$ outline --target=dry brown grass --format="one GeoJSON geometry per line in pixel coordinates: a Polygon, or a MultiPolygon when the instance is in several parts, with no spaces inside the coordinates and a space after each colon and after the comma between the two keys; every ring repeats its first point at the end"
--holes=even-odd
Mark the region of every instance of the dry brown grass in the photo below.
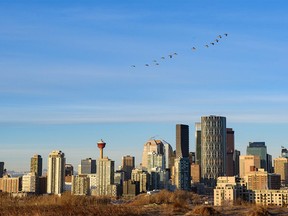
{"type": "Polygon", "coordinates": [[[55,196],[36,196],[20,198],[13,198],[7,195],[2,194],[0,198],[0,215],[40,215],[49,216],[56,215],[60,216],[65,215],[91,215],[112,216],[129,215],[134,216],[145,215],[142,209],[130,207],[125,205],[111,205],[111,199],[107,197],[99,197],[77,196],[73,196],[69,194],[65,194],[61,197],[55,196]]]}
{"type": "Polygon", "coordinates": [[[200,199],[198,195],[191,192],[183,191],[179,190],[174,192],[172,192],[165,190],[163,190],[158,193],[150,195],[144,194],[138,195],[135,199],[131,201],[130,205],[141,205],[156,204],[160,205],[165,204],[172,204],[177,206],[181,205],[182,207],[186,205],[197,203],[199,203],[199,199],[200,199]]]}
{"type": "Polygon", "coordinates": [[[165,215],[182,215],[191,210],[191,206],[195,204],[200,202],[200,198],[197,194],[190,192],[179,190],[172,192],[165,190],[163,190],[158,193],[150,195],[144,194],[142,194],[138,196],[127,205],[134,206],[138,206],[155,207],[160,205],[161,207],[161,212],[166,212],[162,214],[165,215]]]}
{"type": "Polygon", "coordinates": [[[144,215],[142,216],[159,215],[165,216],[180,215],[208,215],[239,216],[243,215],[248,216],[288,215],[288,209],[274,206],[264,207],[256,206],[251,204],[246,206],[241,205],[233,206],[224,206],[218,207],[194,205],[195,199],[199,198],[195,194],[182,191],[177,191],[173,193],[168,191],[161,191],[160,193],[151,195],[142,194],[133,199],[128,202],[125,200],[119,204],[112,204],[110,197],[74,196],[69,194],[65,194],[60,197],[56,196],[35,196],[23,198],[13,198],[6,194],[0,193],[0,216],[20,215],[45,216],[80,215],[123,216],[127,215],[136,216],[144,215]]]}

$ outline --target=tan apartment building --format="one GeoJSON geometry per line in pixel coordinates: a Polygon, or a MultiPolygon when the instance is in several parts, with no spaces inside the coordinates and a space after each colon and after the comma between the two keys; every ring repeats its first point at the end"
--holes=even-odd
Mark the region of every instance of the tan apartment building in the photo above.
{"type": "Polygon", "coordinates": [[[274,173],[280,174],[281,178],[281,185],[283,186],[287,186],[288,184],[288,158],[281,157],[279,158],[274,159],[274,173]]]}
{"type": "Polygon", "coordinates": [[[239,160],[239,174],[240,178],[245,178],[243,177],[249,173],[249,172],[254,171],[259,168],[260,168],[260,156],[254,155],[240,155],[239,160]]]}

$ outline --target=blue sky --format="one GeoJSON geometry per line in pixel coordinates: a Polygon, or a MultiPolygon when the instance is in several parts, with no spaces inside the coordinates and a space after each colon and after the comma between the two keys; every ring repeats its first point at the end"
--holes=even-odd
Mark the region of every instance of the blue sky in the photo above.
{"type": "Polygon", "coordinates": [[[261,0],[177,1],[152,0],[142,1],[50,1],[0,0],[0,161],[4,161],[7,169],[28,170],[30,158],[35,153],[41,154],[46,164],[48,153],[55,149],[61,149],[66,155],[67,161],[76,167],[82,159],[88,157],[97,158],[99,153],[95,143],[102,137],[107,143],[104,154],[115,160],[118,166],[122,156],[127,154],[134,155],[139,164],[143,144],[151,137],[162,138],[175,146],[175,123],[184,123],[190,125],[190,151],[194,151],[194,123],[200,120],[200,116],[213,114],[227,116],[227,125],[235,130],[236,147],[244,154],[249,141],[265,141],[269,152],[275,157],[279,156],[281,145],[287,146],[288,111],[287,59],[288,49],[288,3],[284,1],[261,0]],[[223,36],[213,47],[210,43],[220,34],[228,33],[228,37],[223,36]],[[175,52],[179,54],[170,59],[168,55],[175,52]],[[159,62],[157,67],[153,60],[159,62]],[[192,51],[193,46],[198,49],[192,51]]]}

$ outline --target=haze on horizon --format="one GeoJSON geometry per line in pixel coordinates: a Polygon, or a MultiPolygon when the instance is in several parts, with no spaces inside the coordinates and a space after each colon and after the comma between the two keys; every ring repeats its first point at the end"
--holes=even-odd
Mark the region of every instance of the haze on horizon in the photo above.
{"type": "Polygon", "coordinates": [[[206,115],[219,115],[227,117],[227,127],[234,128],[236,148],[244,155],[249,141],[265,141],[270,154],[275,158],[279,156],[281,146],[288,146],[288,125],[287,44],[288,4],[285,0],[274,2],[267,0],[237,1],[163,1],[114,1],[44,1],[2,0],[0,4],[0,120],[0,161],[4,161],[6,169],[15,170],[28,170],[31,156],[36,153],[42,155],[45,165],[49,152],[56,149],[64,151],[68,163],[72,163],[76,169],[81,159],[89,157],[97,158],[99,153],[95,143],[101,138],[108,142],[103,154],[116,161],[116,165],[120,165],[121,157],[129,154],[136,157],[136,163],[140,162],[144,143],[151,137],[164,139],[175,148],[175,123],[182,123],[190,125],[190,151],[195,151],[194,136],[194,123],[200,121],[200,117],[206,115]],[[204,47],[220,35],[229,34],[218,43],[204,47]],[[179,54],[170,59],[168,55],[175,52],[179,54]],[[154,59],[160,62],[158,66],[152,64],[154,59]],[[153,65],[146,68],[145,64],[153,65]],[[196,52],[190,49],[196,47],[196,52]]]}

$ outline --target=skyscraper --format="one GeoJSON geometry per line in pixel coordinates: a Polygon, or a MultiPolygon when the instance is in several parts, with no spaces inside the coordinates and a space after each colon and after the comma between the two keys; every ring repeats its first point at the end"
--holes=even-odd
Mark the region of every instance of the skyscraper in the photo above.
{"type": "Polygon", "coordinates": [[[197,122],[199,123],[195,123],[195,136],[196,152],[196,164],[201,164],[201,123],[197,122]]]}
{"type": "Polygon", "coordinates": [[[190,190],[191,184],[190,166],[189,153],[189,125],[177,124],[176,127],[176,157],[174,161],[174,174],[173,172],[174,180],[175,187],[182,190],[190,190]]]}
{"type": "Polygon", "coordinates": [[[167,169],[171,169],[174,164],[174,160],[175,156],[173,150],[173,149],[170,144],[163,140],[164,146],[164,152],[165,168],[167,169]]]}
{"type": "Polygon", "coordinates": [[[65,164],[65,176],[73,176],[74,170],[74,168],[72,164],[65,164]]]}
{"type": "Polygon", "coordinates": [[[267,170],[268,173],[273,173],[272,159],[272,155],[268,154],[266,156],[267,170]]]}
{"type": "Polygon", "coordinates": [[[111,192],[111,188],[113,184],[114,186],[114,161],[113,161],[107,157],[102,157],[104,158],[99,158],[97,161],[97,181],[96,185],[97,195],[112,195],[111,192]]]}
{"type": "Polygon", "coordinates": [[[161,140],[154,140],[150,139],[152,140],[148,140],[144,145],[142,156],[142,166],[143,170],[147,170],[148,160],[148,153],[151,152],[156,152],[158,154],[163,154],[164,152],[164,146],[161,140]]]}
{"type": "Polygon", "coordinates": [[[219,116],[202,116],[201,119],[201,179],[203,183],[209,186],[215,186],[216,184],[217,177],[226,175],[226,118],[219,116]]]}
{"type": "Polygon", "coordinates": [[[233,161],[233,157],[235,148],[234,139],[234,132],[232,128],[227,128],[226,130],[227,134],[226,137],[227,135],[226,144],[227,142],[226,149],[227,154],[226,157],[226,175],[229,176],[234,176],[235,171],[234,170],[233,161]]]}
{"type": "Polygon", "coordinates": [[[265,143],[266,142],[249,142],[249,146],[247,146],[246,154],[249,155],[258,155],[260,158],[260,168],[263,168],[266,172],[267,170],[267,149],[265,143]]]}
{"type": "Polygon", "coordinates": [[[135,157],[128,155],[127,156],[123,156],[122,159],[122,169],[125,173],[125,180],[127,180],[131,179],[131,173],[132,171],[135,167],[135,157]]]}
{"type": "Polygon", "coordinates": [[[42,176],[42,159],[41,155],[39,155],[35,154],[31,159],[30,168],[30,172],[35,173],[36,176],[42,176]]]}
{"type": "Polygon", "coordinates": [[[81,160],[80,173],[83,174],[95,174],[96,172],[96,160],[94,160],[90,158],[85,158],[87,159],[83,159],[81,160]]]}
{"type": "Polygon", "coordinates": [[[4,162],[0,162],[0,178],[2,178],[4,173],[4,162]]]}
{"type": "Polygon", "coordinates": [[[178,124],[176,126],[176,158],[182,157],[180,158],[187,157],[189,158],[189,127],[188,125],[178,124]]]}
{"type": "Polygon", "coordinates": [[[241,154],[241,153],[240,151],[235,149],[234,151],[233,158],[233,159],[234,175],[237,176],[239,176],[239,165],[240,167],[239,162],[239,158],[241,154]]]}
{"type": "Polygon", "coordinates": [[[47,183],[47,193],[50,194],[60,194],[64,191],[65,177],[65,160],[66,162],[65,156],[63,152],[58,150],[54,150],[49,154],[48,161],[47,183]]]}
{"type": "Polygon", "coordinates": [[[281,156],[287,158],[288,158],[288,149],[282,146],[281,147],[281,156]]]}

